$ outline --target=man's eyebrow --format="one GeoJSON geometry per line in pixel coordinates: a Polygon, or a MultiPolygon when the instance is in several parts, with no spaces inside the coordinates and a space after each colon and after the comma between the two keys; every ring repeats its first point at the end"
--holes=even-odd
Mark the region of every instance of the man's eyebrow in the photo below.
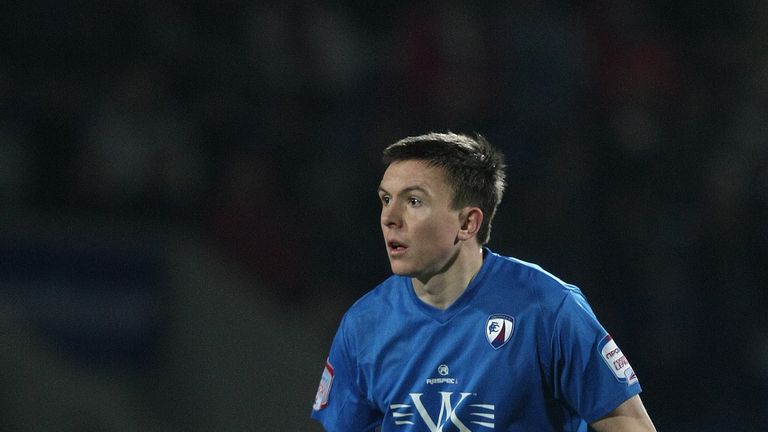
{"type": "MultiPolygon", "coordinates": [[[[427,195],[430,195],[429,191],[423,187],[418,185],[412,185],[414,186],[409,186],[405,188],[400,191],[400,195],[401,195],[416,191],[421,192],[427,195]]],[[[388,194],[390,193],[381,186],[378,187],[378,192],[382,192],[388,194]]]]}

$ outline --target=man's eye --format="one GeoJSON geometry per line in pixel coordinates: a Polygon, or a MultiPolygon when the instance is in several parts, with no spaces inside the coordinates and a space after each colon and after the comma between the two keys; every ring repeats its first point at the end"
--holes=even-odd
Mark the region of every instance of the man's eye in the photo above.
{"type": "Polygon", "coordinates": [[[389,204],[389,203],[391,199],[389,196],[385,195],[380,198],[382,203],[385,204],[389,204]]]}
{"type": "Polygon", "coordinates": [[[420,206],[422,203],[422,201],[417,198],[413,197],[410,197],[408,201],[411,206],[420,206]]]}

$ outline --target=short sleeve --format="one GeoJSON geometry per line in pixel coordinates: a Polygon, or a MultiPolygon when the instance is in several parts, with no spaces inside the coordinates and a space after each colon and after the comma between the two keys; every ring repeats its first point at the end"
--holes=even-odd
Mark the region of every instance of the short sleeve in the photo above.
{"type": "Polygon", "coordinates": [[[624,402],[641,391],[637,378],[628,360],[608,333],[599,322],[581,292],[576,289],[568,290],[558,311],[552,341],[553,364],[555,369],[554,391],[557,398],[563,400],[581,417],[590,423],[604,416],[624,402]]]}
{"type": "Polygon", "coordinates": [[[311,416],[322,424],[327,432],[360,431],[373,431],[380,422],[381,415],[365,397],[364,384],[361,379],[362,375],[357,366],[357,355],[352,332],[354,327],[350,323],[349,317],[345,316],[334,338],[329,355],[323,370],[314,403],[311,416]]]}

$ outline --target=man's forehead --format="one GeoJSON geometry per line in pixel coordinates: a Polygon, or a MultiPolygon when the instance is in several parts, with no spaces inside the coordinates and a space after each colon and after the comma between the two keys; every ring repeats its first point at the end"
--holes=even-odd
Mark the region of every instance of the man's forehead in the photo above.
{"type": "Polygon", "coordinates": [[[418,160],[395,161],[387,167],[380,183],[380,189],[394,188],[401,189],[420,189],[428,191],[440,188],[447,186],[444,173],[442,168],[428,165],[426,162],[418,160]]]}

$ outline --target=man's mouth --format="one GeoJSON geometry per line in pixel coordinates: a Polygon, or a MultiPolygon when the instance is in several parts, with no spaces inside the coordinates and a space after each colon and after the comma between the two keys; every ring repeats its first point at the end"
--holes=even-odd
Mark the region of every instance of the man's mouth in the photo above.
{"type": "Polygon", "coordinates": [[[387,242],[390,252],[390,253],[395,254],[401,253],[406,251],[408,247],[408,246],[403,243],[396,241],[389,241],[387,242]]]}

